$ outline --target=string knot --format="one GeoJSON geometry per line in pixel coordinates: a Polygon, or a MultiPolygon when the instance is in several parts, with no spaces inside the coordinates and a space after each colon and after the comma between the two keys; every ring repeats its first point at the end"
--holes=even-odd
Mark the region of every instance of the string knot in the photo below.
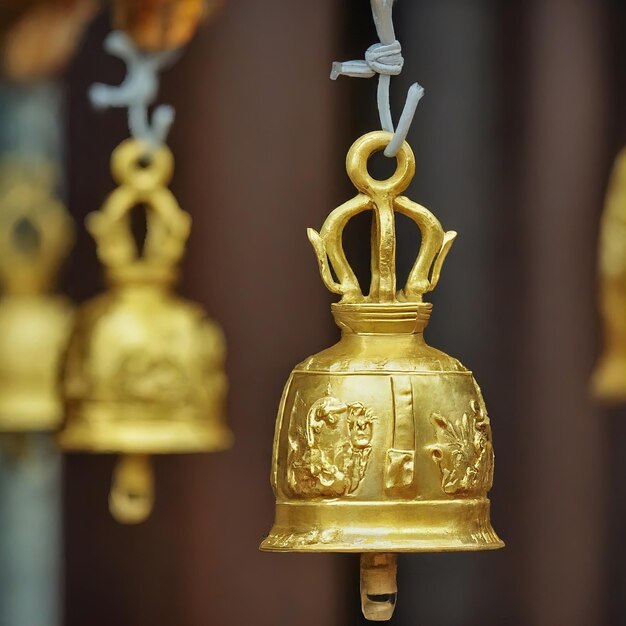
{"type": "Polygon", "coordinates": [[[128,120],[130,133],[135,138],[145,143],[149,150],[155,150],[165,142],[175,116],[173,107],[166,105],[156,106],[151,120],[149,114],[150,105],[156,100],[159,88],[159,72],[177,59],[179,55],[179,51],[170,51],[155,53],[148,53],[138,50],[129,36],[122,32],[114,31],[105,40],[105,50],[124,61],[127,67],[126,77],[120,85],[113,86],[96,83],[91,88],[89,94],[93,106],[97,108],[122,107],[128,109],[128,120]]]}
{"type": "Polygon", "coordinates": [[[390,44],[377,43],[371,46],[365,53],[365,59],[369,67],[375,72],[379,74],[394,76],[400,75],[404,65],[404,59],[402,55],[402,48],[400,42],[396,40],[390,44]]]}
{"type": "Polygon", "coordinates": [[[331,79],[335,80],[340,76],[345,76],[363,78],[370,78],[376,75],[397,76],[401,74],[404,64],[401,45],[399,41],[396,40],[389,44],[377,43],[369,47],[365,54],[365,60],[338,62],[333,63],[331,74],[331,79]]]}
{"type": "Polygon", "coordinates": [[[396,39],[392,16],[393,0],[371,0],[373,14],[380,42],[369,47],[365,54],[365,60],[332,63],[331,79],[336,80],[340,75],[359,78],[369,78],[379,75],[378,106],[382,129],[395,135],[383,153],[389,157],[395,157],[406,139],[419,102],[425,92],[418,83],[413,84],[409,90],[404,108],[397,127],[394,127],[390,109],[390,77],[401,75],[404,65],[401,43],[396,39]]]}

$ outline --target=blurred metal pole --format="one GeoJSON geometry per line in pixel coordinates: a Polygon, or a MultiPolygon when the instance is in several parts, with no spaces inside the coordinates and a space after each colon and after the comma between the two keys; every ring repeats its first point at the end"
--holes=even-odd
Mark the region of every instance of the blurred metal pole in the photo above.
{"type": "MultiPolygon", "coordinates": [[[[0,438],[0,625],[5,626],[58,626],[61,622],[61,460],[50,435],[7,435],[0,438]]],[[[25,86],[0,85],[0,161],[6,157],[24,162],[53,161],[62,169],[61,127],[60,123],[62,95],[61,86],[51,83],[25,86]]]]}

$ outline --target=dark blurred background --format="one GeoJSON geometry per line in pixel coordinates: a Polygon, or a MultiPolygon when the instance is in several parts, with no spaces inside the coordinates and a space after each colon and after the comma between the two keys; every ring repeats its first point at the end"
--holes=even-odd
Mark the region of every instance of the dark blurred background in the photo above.
{"type": "MultiPolygon", "coordinates": [[[[400,593],[394,624],[440,626],[598,626],[626,623],[624,446],[626,411],[603,412],[588,399],[588,380],[597,350],[595,263],[598,218],[613,157],[626,142],[626,3],[614,0],[400,0],[396,10],[397,34],[407,58],[403,78],[392,80],[394,112],[399,115],[409,84],[417,79],[427,90],[409,137],[418,159],[418,173],[408,195],[431,209],[459,237],[443,271],[427,340],[470,366],[482,387],[492,420],[497,456],[496,482],[492,494],[493,524],[508,546],[497,553],[401,556],[400,593]]],[[[155,515],[141,527],[120,527],[108,514],[106,498],[114,459],[73,455],[65,461],[65,626],[308,626],[360,625],[357,556],[261,554],[256,548],[273,521],[273,497],[268,481],[274,420],[282,387],[294,363],[330,344],[338,335],[305,231],[353,194],[343,168],[346,150],[358,135],[378,127],[374,80],[328,79],[332,61],[359,58],[376,39],[367,0],[229,0],[218,18],[199,33],[180,62],[163,77],[162,101],[175,105],[178,115],[170,140],[178,163],[173,189],[195,221],[180,292],[202,303],[225,330],[229,341],[230,417],[237,444],[228,454],[157,460],[158,494],[155,515]]],[[[103,287],[93,243],[81,224],[86,213],[98,208],[113,185],[108,166],[110,152],[127,133],[123,111],[94,112],[87,103],[86,90],[93,81],[120,82],[124,66],[101,51],[110,18],[102,13],[92,24],[66,76],[68,92],[68,197],[72,213],[81,227],[64,285],[74,299],[85,300],[103,287]]],[[[365,223],[349,229],[352,256],[366,262],[365,223]]],[[[404,223],[397,256],[407,265],[418,241],[404,223]]]]}

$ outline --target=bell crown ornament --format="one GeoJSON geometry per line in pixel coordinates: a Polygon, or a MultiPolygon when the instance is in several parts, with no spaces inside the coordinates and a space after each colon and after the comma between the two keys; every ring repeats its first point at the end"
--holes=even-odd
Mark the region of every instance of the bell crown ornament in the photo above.
{"type": "Polygon", "coordinates": [[[0,283],[4,294],[43,294],[53,289],[60,266],[68,254],[74,239],[73,223],[64,206],[54,195],[54,174],[52,168],[43,164],[37,167],[26,168],[9,163],[0,166],[3,174],[0,178],[0,202],[2,206],[0,213],[0,283]]]}
{"type": "Polygon", "coordinates": [[[145,150],[141,142],[129,138],[116,149],[112,161],[112,175],[119,186],[111,193],[101,210],[88,215],[86,221],[87,228],[96,241],[98,257],[106,269],[107,280],[111,286],[146,284],[160,288],[172,285],[178,279],[177,267],[185,251],[185,246],[190,232],[191,220],[190,215],[181,209],[172,193],[167,187],[172,177],[174,164],[172,153],[163,145],[150,156],[150,163],[147,167],[142,160],[145,150]],[[146,205],[146,234],[143,250],[139,250],[131,227],[131,213],[134,207],[146,205]]]}
{"type": "Polygon", "coordinates": [[[445,232],[436,217],[424,207],[401,195],[407,189],[415,174],[415,157],[408,143],[403,144],[397,156],[397,169],[391,177],[384,181],[373,179],[367,168],[368,159],[376,152],[383,150],[389,144],[391,133],[379,131],[367,134],[356,141],[350,149],[346,161],[346,167],[349,178],[360,193],[353,199],[336,209],[329,215],[320,232],[308,228],[308,237],[315,250],[324,284],[330,291],[341,295],[340,304],[359,304],[390,305],[422,303],[424,294],[436,288],[443,263],[457,234],[453,231],[445,232]],[[364,211],[374,211],[371,244],[371,284],[369,294],[363,294],[358,280],[346,257],[342,242],[343,232],[350,219],[364,211]],[[403,213],[418,225],[422,239],[420,250],[404,287],[398,290],[396,272],[396,233],[395,212],[403,213]],[[332,272],[338,277],[335,281],[332,272]]]}
{"type": "Polygon", "coordinates": [[[276,499],[275,523],[260,549],[272,551],[324,552],[360,552],[362,609],[367,618],[378,622],[392,617],[397,593],[396,575],[397,553],[496,549],[504,545],[491,526],[487,494],[493,483],[494,456],[491,428],[483,398],[473,375],[458,360],[428,345],[423,336],[433,306],[422,298],[436,287],[443,264],[457,233],[445,230],[431,212],[402,195],[415,175],[414,153],[405,141],[398,153],[396,170],[388,180],[374,180],[366,168],[372,155],[388,146],[393,133],[378,130],[356,140],[347,157],[347,172],[359,193],[330,214],[319,232],[308,230],[326,288],[342,297],[331,308],[341,332],[340,342],[296,365],[287,383],[277,415],[271,480],[276,499]],[[364,294],[343,250],[342,235],[348,221],[363,210],[372,212],[371,249],[371,283],[369,293],[364,294]],[[421,232],[421,245],[405,285],[397,286],[395,213],[400,213],[415,221],[421,232]]]}
{"type": "Polygon", "coordinates": [[[85,222],[96,242],[98,256],[104,266],[109,290],[81,306],[65,362],[64,389],[67,411],[66,423],[58,438],[65,450],[122,454],[114,473],[109,503],[113,516],[124,524],[145,521],[153,506],[154,486],[148,455],[218,451],[230,447],[232,436],[225,422],[226,376],[224,371],[225,343],[221,330],[197,304],[182,299],[172,290],[190,231],[191,217],[181,209],[167,185],[173,173],[173,158],[169,149],[163,144],[146,157],[145,143],[129,138],[112,153],[112,173],[119,186],[108,197],[100,211],[89,214],[85,222]],[[143,246],[136,242],[130,215],[135,207],[146,208],[146,231],[143,246]]]}
{"type": "Polygon", "coordinates": [[[62,405],[57,383],[62,359],[71,329],[73,315],[70,303],[64,298],[52,293],[59,268],[67,255],[73,242],[73,222],[62,204],[54,195],[55,171],[51,165],[43,161],[25,163],[7,158],[0,166],[0,288],[3,294],[0,303],[0,429],[5,432],[38,432],[55,430],[62,420],[62,405]]]}

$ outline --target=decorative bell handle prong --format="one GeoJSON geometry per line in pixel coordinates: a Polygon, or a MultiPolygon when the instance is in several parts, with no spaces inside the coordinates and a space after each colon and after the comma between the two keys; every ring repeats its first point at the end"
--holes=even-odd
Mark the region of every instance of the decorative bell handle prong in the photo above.
{"type": "Polygon", "coordinates": [[[394,613],[397,597],[397,554],[389,553],[362,553],[360,563],[360,588],[362,612],[366,619],[370,621],[389,621],[394,613]]]}
{"type": "Polygon", "coordinates": [[[125,524],[138,524],[144,522],[149,516],[152,511],[154,503],[154,482],[152,466],[149,456],[135,454],[122,456],[118,461],[114,471],[111,490],[109,498],[109,509],[114,518],[119,522],[125,524]]]}

